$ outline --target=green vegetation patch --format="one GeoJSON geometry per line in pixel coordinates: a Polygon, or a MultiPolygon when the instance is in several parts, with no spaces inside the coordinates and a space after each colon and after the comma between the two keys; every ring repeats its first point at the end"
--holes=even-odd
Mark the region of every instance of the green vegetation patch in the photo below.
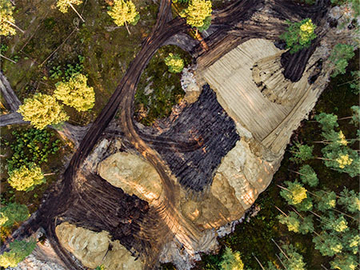
{"type": "MultiPolygon", "coordinates": [[[[16,126],[10,127],[2,127],[0,131],[2,136],[1,145],[0,173],[1,183],[1,205],[5,206],[11,203],[23,204],[27,206],[30,213],[34,212],[40,204],[42,196],[48,187],[56,180],[63,165],[63,156],[71,151],[70,147],[60,141],[60,139],[54,132],[49,129],[39,131],[32,128],[27,128],[16,126]],[[8,170],[18,169],[22,166],[29,166],[33,164],[37,164],[45,175],[46,179],[46,183],[36,186],[33,190],[26,192],[22,191],[18,191],[11,187],[8,181],[9,175],[8,170]]],[[[3,233],[1,237],[7,237],[3,233]]]]}
{"type": "Polygon", "coordinates": [[[55,138],[54,132],[50,131],[50,132],[45,129],[44,130],[40,130],[33,128],[27,129],[20,129],[12,131],[13,139],[15,139],[11,142],[5,139],[4,140],[4,145],[10,147],[13,153],[9,159],[8,157],[8,171],[11,171],[15,169],[19,169],[23,165],[27,166],[32,163],[40,165],[44,162],[48,162],[48,157],[51,153],[53,155],[59,150],[61,145],[61,141],[55,138]]]}
{"type": "Polygon", "coordinates": [[[156,119],[168,117],[170,115],[172,107],[182,99],[185,93],[182,89],[180,81],[181,77],[181,73],[173,73],[169,72],[168,67],[165,63],[165,59],[171,53],[179,55],[184,61],[185,66],[191,64],[191,58],[188,53],[175,46],[170,45],[160,48],[158,51],[152,58],[142,75],[135,96],[135,119],[145,125],[152,125],[156,119]]]}

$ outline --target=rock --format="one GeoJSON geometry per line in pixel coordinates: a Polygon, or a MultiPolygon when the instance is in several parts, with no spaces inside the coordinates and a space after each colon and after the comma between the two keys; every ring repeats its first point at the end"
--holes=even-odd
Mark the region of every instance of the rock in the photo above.
{"type": "Polygon", "coordinates": [[[200,92],[201,90],[196,81],[196,79],[193,73],[191,68],[184,68],[182,72],[181,83],[181,85],[183,89],[186,93],[189,92],[200,92]]]}
{"type": "Polygon", "coordinates": [[[237,199],[240,203],[243,209],[242,213],[252,205],[259,194],[268,186],[271,181],[272,177],[279,165],[279,161],[277,158],[272,162],[267,161],[255,155],[248,142],[242,139],[236,143],[236,145],[223,159],[214,177],[214,184],[218,181],[227,182],[234,191],[237,199]]]}
{"type": "Polygon", "coordinates": [[[83,265],[90,268],[95,268],[98,266],[103,264],[107,270],[122,270],[135,269],[133,270],[143,269],[142,262],[131,255],[131,254],[126,248],[122,246],[118,240],[111,242],[109,233],[104,231],[98,233],[84,228],[78,227],[65,221],[56,227],[56,234],[59,239],[60,244],[68,251],[72,253],[76,258],[80,260],[83,265]]]}
{"type": "Polygon", "coordinates": [[[99,175],[113,185],[122,189],[127,193],[131,195],[133,194],[144,200],[148,201],[150,203],[154,200],[158,200],[162,192],[162,186],[160,177],[153,166],[142,160],[139,156],[123,152],[119,152],[109,157],[100,163],[97,168],[99,175]]]}
{"type": "Polygon", "coordinates": [[[64,222],[56,227],[56,234],[59,239],[60,244],[67,250],[73,254],[77,258],[81,261],[84,266],[92,268],[96,268],[97,266],[101,265],[104,257],[109,248],[109,242],[110,240],[109,233],[104,231],[97,233],[91,231],[74,225],[66,222],[64,222]]]}
{"type": "Polygon", "coordinates": [[[9,270],[65,270],[65,268],[64,268],[58,264],[51,262],[45,262],[38,260],[35,256],[31,254],[23,261],[18,264],[17,267],[12,268],[12,267],[6,268],[9,270]]]}

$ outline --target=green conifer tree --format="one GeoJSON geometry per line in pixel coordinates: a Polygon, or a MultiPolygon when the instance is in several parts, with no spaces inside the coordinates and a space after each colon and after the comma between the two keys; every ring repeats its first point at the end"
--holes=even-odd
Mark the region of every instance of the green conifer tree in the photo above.
{"type": "Polygon", "coordinates": [[[15,224],[13,223],[18,223],[24,221],[29,217],[29,213],[28,208],[24,205],[16,203],[9,203],[9,204],[3,207],[1,207],[0,212],[0,226],[2,226],[6,228],[10,228],[15,224]]]}
{"type": "Polygon", "coordinates": [[[337,121],[338,119],[339,118],[335,115],[331,113],[332,114],[323,113],[321,113],[315,116],[315,120],[320,123],[321,126],[323,131],[326,132],[327,132],[334,129],[334,128],[339,126],[337,121]]]}
{"type": "Polygon", "coordinates": [[[352,118],[350,122],[351,123],[358,127],[359,127],[360,123],[360,106],[357,106],[355,105],[351,107],[352,113],[353,113],[352,118]]]}
{"type": "Polygon", "coordinates": [[[280,36],[280,39],[285,40],[287,47],[287,48],[291,49],[289,53],[295,53],[300,50],[304,48],[306,48],[310,46],[312,40],[313,40],[317,37],[314,31],[316,27],[313,23],[311,19],[307,18],[308,19],[305,19],[300,22],[292,22],[288,21],[288,26],[287,31],[280,36]]]}
{"type": "Polygon", "coordinates": [[[309,160],[313,158],[313,154],[312,153],[314,146],[302,145],[299,143],[295,143],[295,145],[291,147],[290,151],[293,155],[294,156],[289,159],[297,163],[300,163],[304,161],[309,160]]]}
{"type": "Polygon", "coordinates": [[[348,65],[348,60],[350,60],[355,55],[354,51],[354,47],[352,45],[342,44],[338,43],[333,49],[329,58],[329,61],[332,62],[334,69],[332,74],[331,77],[335,77],[340,74],[345,74],[346,70],[346,68],[348,65]]]}
{"type": "Polygon", "coordinates": [[[351,229],[342,234],[342,236],[343,244],[344,248],[352,254],[355,255],[359,253],[360,242],[360,238],[359,231],[356,229],[351,229]]]}
{"type": "Polygon", "coordinates": [[[343,190],[340,194],[341,195],[338,201],[339,204],[344,206],[349,212],[354,213],[360,212],[360,195],[353,190],[348,190],[345,186],[343,190]]]}
{"type": "Polygon", "coordinates": [[[313,217],[311,216],[305,216],[302,220],[300,224],[299,231],[302,235],[303,234],[313,233],[315,229],[314,228],[313,217]]]}
{"type": "Polygon", "coordinates": [[[341,241],[337,235],[326,233],[328,232],[324,231],[319,235],[315,236],[313,239],[313,241],[315,245],[315,249],[319,250],[322,255],[331,257],[342,252],[343,248],[342,242],[341,241]]]}
{"type": "Polygon", "coordinates": [[[285,183],[287,186],[286,188],[282,187],[282,191],[281,189],[280,194],[290,205],[296,205],[300,203],[305,199],[307,198],[307,191],[302,185],[302,184],[297,181],[293,182],[286,181],[285,183]]]}
{"type": "Polygon", "coordinates": [[[291,212],[287,215],[278,215],[277,218],[278,218],[280,223],[287,226],[288,230],[291,231],[298,233],[299,231],[300,225],[300,221],[297,214],[295,212],[291,212]]]}
{"type": "Polygon", "coordinates": [[[305,184],[308,184],[310,187],[314,187],[318,185],[319,181],[319,180],[316,173],[312,168],[310,165],[304,165],[299,169],[300,177],[301,181],[305,184]]]}
{"type": "Polygon", "coordinates": [[[0,266],[5,267],[3,268],[12,267],[16,267],[18,263],[24,260],[34,249],[36,245],[36,241],[21,241],[15,240],[14,242],[10,243],[10,250],[9,252],[5,252],[1,255],[0,256],[0,266]]]}
{"type": "Polygon", "coordinates": [[[341,215],[338,217],[336,217],[333,213],[329,213],[329,215],[328,217],[324,216],[321,217],[321,225],[323,229],[331,231],[335,233],[337,232],[341,232],[341,233],[345,232],[349,230],[348,223],[344,216],[342,215],[341,215]]]}
{"type": "Polygon", "coordinates": [[[358,263],[358,258],[355,256],[348,254],[337,254],[333,261],[330,262],[331,268],[331,269],[348,270],[353,270],[357,269],[358,263]]]}
{"type": "Polygon", "coordinates": [[[242,270],[244,269],[244,265],[241,259],[240,254],[239,252],[234,252],[228,247],[226,247],[225,252],[222,257],[222,260],[220,264],[221,269],[226,270],[242,270]]]}
{"type": "Polygon", "coordinates": [[[330,192],[320,191],[316,191],[315,194],[317,203],[316,206],[317,209],[322,212],[326,212],[330,209],[334,209],[336,206],[336,193],[332,191],[330,192]]]}

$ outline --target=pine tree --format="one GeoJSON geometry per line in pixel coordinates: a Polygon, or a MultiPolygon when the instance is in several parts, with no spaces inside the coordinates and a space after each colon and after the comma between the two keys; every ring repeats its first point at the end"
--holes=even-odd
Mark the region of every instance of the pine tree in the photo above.
{"type": "Polygon", "coordinates": [[[343,245],[345,248],[345,249],[349,251],[350,253],[355,255],[359,253],[360,239],[359,231],[356,229],[351,229],[342,235],[343,245]]]}
{"type": "MultiPolygon", "coordinates": [[[[283,261],[286,269],[297,270],[306,270],[306,265],[304,261],[303,260],[303,256],[297,252],[296,253],[296,249],[291,244],[289,245],[283,245],[282,248],[287,255],[288,259],[283,261]]],[[[281,253],[280,256],[282,255],[281,253]]]]}
{"type": "Polygon", "coordinates": [[[346,146],[348,145],[348,141],[342,131],[337,132],[334,130],[330,130],[326,132],[322,132],[321,134],[324,139],[324,141],[320,141],[320,142],[328,145],[327,149],[335,149],[339,147],[346,146]]]}
{"type": "Polygon", "coordinates": [[[94,106],[95,100],[95,94],[93,88],[87,86],[87,76],[80,74],[74,74],[68,82],[60,82],[56,84],[56,89],[54,93],[54,96],[65,104],[69,106],[74,107],[77,111],[81,112],[82,111],[86,111],[90,109],[94,106]]]}
{"type": "Polygon", "coordinates": [[[340,43],[335,46],[330,55],[329,60],[333,64],[334,68],[333,72],[331,76],[331,77],[335,77],[340,74],[345,74],[346,70],[346,68],[348,65],[348,60],[350,60],[355,55],[353,46],[345,44],[340,44],[340,43]]]}
{"type": "Polygon", "coordinates": [[[320,123],[321,126],[323,131],[326,132],[327,132],[334,129],[334,128],[339,126],[337,121],[338,119],[339,118],[335,115],[331,113],[332,114],[323,113],[321,113],[315,116],[315,120],[320,123]]]}
{"type": "Polygon", "coordinates": [[[307,184],[311,187],[314,187],[318,185],[319,181],[319,180],[315,171],[314,171],[310,165],[304,165],[300,168],[299,172],[301,181],[305,184],[307,184]]]}
{"type": "Polygon", "coordinates": [[[44,175],[42,173],[41,168],[35,165],[32,165],[28,167],[24,165],[19,168],[9,172],[9,176],[8,181],[11,186],[15,189],[19,191],[28,191],[33,190],[35,186],[44,183],[45,181],[44,175]]]}
{"type": "Polygon", "coordinates": [[[325,231],[313,238],[313,241],[315,245],[315,249],[319,250],[322,255],[331,257],[337,254],[342,252],[343,248],[343,246],[340,239],[335,235],[334,234],[330,234],[325,231]]]}
{"type": "Polygon", "coordinates": [[[164,60],[166,65],[168,66],[169,72],[174,73],[179,73],[183,70],[184,66],[184,62],[182,58],[177,54],[168,53],[170,54],[164,60]]]}
{"type": "Polygon", "coordinates": [[[36,245],[36,241],[28,241],[30,242],[14,240],[16,241],[10,243],[10,250],[9,252],[5,252],[1,255],[0,256],[0,266],[5,267],[3,268],[12,267],[16,267],[18,263],[24,260],[34,249],[36,245]]]}
{"type": "Polygon", "coordinates": [[[269,261],[266,269],[269,270],[278,270],[278,268],[273,264],[275,263],[270,262],[269,261]]]}
{"type": "Polygon", "coordinates": [[[313,233],[315,229],[314,228],[313,217],[311,216],[305,216],[300,224],[299,231],[302,235],[303,234],[313,233]]]}
{"type": "Polygon", "coordinates": [[[58,0],[57,2],[57,6],[62,13],[67,13],[70,6],[73,10],[79,17],[84,23],[85,21],[81,15],[78,12],[75,8],[74,5],[79,5],[83,3],[83,0],[58,0]]]}
{"type": "Polygon", "coordinates": [[[323,159],[325,165],[330,168],[340,172],[349,174],[352,177],[358,176],[360,174],[359,170],[360,162],[358,153],[356,151],[337,142],[338,143],[332,143],[328,145],[321,150],[324,156],[323,159]]]}
{"type": "Polygon", "coordinates": [[[228,247],[226,247],[225,252],[222,257],[222,260],[220,264],[221,269],[226,270],[242,270],[244,269],[244,265],[241,259],[240,254],[239,252],[234,252],[228,247]]]}
{"type": "Polygon", "coordinates": [[[302,202],[303,200],[307,198],[307,191],[302,185],[302,184],[297,181],[293,182],[286,181],[285,183],[287,186],[287,188],[280,187],[283,189],[280,191],[280,195],[291,205],[296,205],[302,202]]]}
{"type": "Polygon", "coordinates": [[[354,270],[357,268],[358,264],[358,258],[355,256],[347,254],[337,254],[333,261],[330,262],[331,268],[331,269],[348,270],[354,270]]]}
{"type": "Polygon", "coordinates": [[[359,95],[360,93],[360,71],[352,71],[351,74],[353,76],[353,80],[350,83],[350,87],[352,90],[352,91],[355,95],[359,95]]]}
{"type": "Polygon", "coordinates": [[[351,109],[353,113],[352,118],[350,122],[351,123],[358,127],[360,124],[360,106],[357,106],[355,105],[351,107],[351,109]]]}
{"type": "Polygon", "coordinates": [[[324,216],[321,217],[321,224],[323,229],[332,231],[333,232],[345,232],[349,230],[348,223],[344,216],[342,214],[340,217],[336,217],[333,213],[330,213],[328,217],[324,216]]]}
{"type": "Polygon", "coordinates": [[[344,206],[349,212],[353,213],[360,212],[360,197],[358,192],[358,194],[353,190],[348,190],[345,186],[343,190],[340,194],[341,195],[338,201],[339,204],[344,206]]]}
{"type": "Polygon", "coordinates": [[[206,30],[204,26],[205,25],[210,25],[209,20],[211,21],[212,6],[211,1],[205,0],[191,0],[189,6],[180,13],[180,16],[186,18],[186,20],[187,24],[193,27],[203,30],[201,31],[206,30]]]}
{"type": "Polygon", "coordinates": [[[129,23],[133,25],[136,25],[140,18],[140,16],[136,9],[135,5],[134,4],[131,0],[126,1],[124,0],[114,0],[114,4],[108,12],[108,13],[113,20],[116,25],[121,26],[125,25],[127,30],[130,34],[127,23],[129,23]]]}
{"type": "Polygon", "coordinates": [[[25,99],[24,104],[20,106],[18,111],[23,117],[24,121],[30,121],[32,125],[33,125],[38,129],[43,129],[48,125],[57,124],[65,121],[69,118],[63,110],[63,107],[57,102],[55,97],[49,95],[41,94],[34,94],[33,98],[29,98],[25,99]]]}
{"type": "Polygon", "coordinates": [[[0,226],[2,226],[6,228],[10,228],[15,224],[13,223],[18,223],[24,221],[29,217],[29,213],[28,208],[24,205],[16,203],[9,203],[9,204],[3,207],[1,207],[0,212],[0,226]]]}
{"type": "Polygon", "coordinates": [[[315,192],[317,204],[316,205],[317,209],[322,212],[325,212],[330,209],[334,209],[336,206],[336,193],[332,191],[330,192],[320,191],[316,191],[318,192],[315,192]]]}
{"type": "Polygon", "coordinates": [[[308,197],[304,199],[299,203],[294,205],[298,212],[299,211],[304,211],[302,212],[311,211],[313,208],[313,204],[312,200],[308,195],[308,197]]]}
{"type": "Polygon", "coordinates": [[[297,233],[299,232],[300,224],[300,220],[298,219],[298,215],[294,212],[290,212],[289,215],[278,215],[277,218],[278,218],[280,223],[286,225],[289,231],[292,231],[297,233]]]}
{"type": "MultiPolygon", "coordinates": [[[[293,245],[292,244],[288,245],[282,245],[281,247],[272,239],[273,243],[274,242],[281,252],[279,255],[277,255],[278,258],[281,262],[285,269],[298,270],[304,270],[306,269],[306,265],[304,261],[303,260],[303,256],[297,252],[293,245]]],[[[270,262],[268,262],[268,269],[278,269],[270,262]]]]}
{"type": "Polygon", "coordinates": [[[314,146],[302,145],[299,143],[295,143],[295,145],[291,147],[290,151],[293,155],[294,156],[289,159],[297,163],[301,163],[302,162],[313,158],[313,154],[312,153],[314,146]]]}
{"type": "Polygon", "coordinates": [[[311,19],[307,18],[308,19],[305,19],[300,22],[293,22],[288,21],[288,26],[287,31],[280,36],[280,39],[285,40],[288,49],[291,49],[289,53],[295,53],[300,50],[304,48],[306,48],[310,46],[312,40],[313,40],[317,37],[314,31],[316,27],[313,23],[311,19]]]}

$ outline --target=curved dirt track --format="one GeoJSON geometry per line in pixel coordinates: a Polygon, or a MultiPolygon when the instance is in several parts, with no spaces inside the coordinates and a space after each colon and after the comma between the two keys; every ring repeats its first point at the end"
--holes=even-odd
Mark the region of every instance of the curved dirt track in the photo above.
{"type": "MultiPolygon", "coordinates": [[[[102,111],[85,135],[62,177],[62,181],[48,195],[35,215],[14,234],[15,237],[23,237],[36,230],[41,226],[45,228],[47,235],[55,250],[70,269],[83,269],[81,265],[77,264],[65,249],[61,247],[55,233],[58,217],[64,216],[68,210],[80,195],[81,187],[83,179],[88,177],[96,181],[102,181],[94,176],[88,176],[81,169],[84,162],[119,109],[120,114],[119,121],[123,135],[148,162],[153,165],[161,177],[164,191],[161,198],[151,210],[159,216],[163,222],[155,225],[148,220],[143,220],[141,226],[149,235],[144,237],[149,240],[157,238],[157,246],[153,248],[153,254],[145,254],[149,257],[146,262],[149,267],[156,261],[158,253],[162,245],[172,237],[176,237],[189,250],[193,249],[198,239],[199,231],[195,226],[181,215],[178,207],[180,187],[171,179],[169,170],[165,163],[156,151],[151,146],[151,139],[144,139],[134,125],[133,112],[134,95],[141,75],[147,64],[156,51],[168,40],[176,34],[185,33],[188,29],[184,19],[178,18],[171,20],[171,0],[161,0],[157,22],[151,34],[144,42],[142,48],[130,65],[125,75],[102,111]]],[[[237,26],[250,19],[253,13],[258,9],[263,6],[265,1],[259,0],[243,0],[236,2],[220,12],[215,13],[213,17],[214,25],[219,27],[205,40],[209,41],[209,51],[204,53],[197,47],[196,52],[197,56],[202,54],[209,55],[223,41],[230,31],[238,31],[229,42],[233,44],[238,44],[253,36],[274,37],[274,32],[268,32],[268,27],[263,29],[255,25],[247,30],[242,29],[237,26]],[[240,42],[239,38],[243,33],[244,37],[240,42]]],[[[283,7],[285,11],[279,15],[289,19],[298,13],[303,17],[302,10],[292,11],[293,6],[286,1],[273,1],[278,11],[283,7]]],[[[186,151],[189,147],[199,147],[191,142],[182,142],[176,146],[186,151]]],[[[305,67],[306,62],[311,55],[314,48],[310,48],[308,52],[304,52],[306,61],[301,58],[301,66],[305,67]]],[[[315,16],[319,10],[314,8],[303,11],[303,13],[315,16]]],[[[299,60],[299,55],[289,60],[292,64],[299,60]]],[[[277,28],[275,32],[280,32],[285,24],[277,28]]]]}

